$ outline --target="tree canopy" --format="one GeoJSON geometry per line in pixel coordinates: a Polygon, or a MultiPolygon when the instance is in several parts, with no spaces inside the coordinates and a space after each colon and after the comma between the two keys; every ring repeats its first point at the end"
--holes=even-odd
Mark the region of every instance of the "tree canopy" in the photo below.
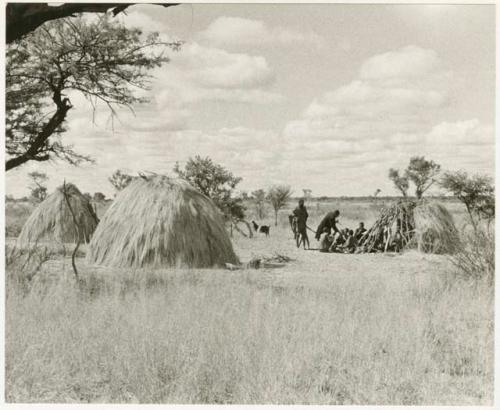
{"type": "MultiPolygon", "coordinates": [[[[74,17],[78,13],[105,13],[110,11],[114,17],[135,3],[61,3],[57,5],[51,5],[48,3],[8,3],[6,6],[6,40],[7,44],[11,43],[21,38],[25,35],[33,31],[43,24],[49,21],[67,17],[74,17]]],[[[164,7],[170,7],[176,5],[175,3],[159,3],[164,7]]]]}
{"type": "Polygon", "coordinates": [[[118,192],[122,190],[126,187],[133,181],[135,177],[124,172],[120,170],[116,170],[108,179],[115,189],[118,192]]]}
{"type": "Polygon", "coordinates": [[[268,193],[268,197],[275,212],[275,226],[277,226],[277,221],[278,211],[286,205],[291,196],[292,192],[291,187],[287,185],[276,185],[271,187],[268,193]]]}
{"type": "Polygon", "coordinates": [[[415,185],[415,194],[418,199],[422,197],[424,192],[428,190],[436,181],[436,177],[440,171],[441,166],[431,160],[427,160],[423,157],[416,156],[411,158],[408,166],[405,172],[406,177],[415,185]]]}
{"type": "Polygon", "coordinates": [[[242,203],[242,199],[233,196],[234,189],[241,182],[242,178],[234,176],[232,173],[221,165],[214,163],[209,157],[203,158],[197,155],[194,159],[190,157],[183,170],[177,162],[174,167],[174,172],[182,178],[189,182],[202,193],[213,200],[214,202],[225,215],[238,219],[243,219],[245,209],[242,203]]]}
{"type": "Polygon", "coordinates": [[[481,219],[492,219],[495,215],[495,204],[494,187],[490,177],[482,175],[469,176],[465,171],[457,171],[455,172],[445,172],[439,182],[440,186],[450,192],[462,202],[466,208],[474,228],[478,225],[476,218],[481,219]]]}
{"type": "Polygon", "coordinates": [[[30,196],[33,200],[37,202],[41,202],[46,199],[47,195],[47,188],[45,184],[48,180],[47,174],[41,172],[33,171],[28,174],[29,178],[31,179],[31,183],[29,187],[31,192],[30,196]]]}
{"type": "Polygon", "coordinates": [[[407,177],[403,175],[400,175],[399,170],[398,170],[391,168],[389,171],[389,178],[393,183],[396,188],[397,189],[401,192],[404,197],[407,197],[407,192],[409,188],[409,182],[407,177]]]}
{"type": "Polygon", "coordinates": [[[440,171],[440,165],[431,160],[426,160],[425,157],[415,156],[410,159],[409,164],[402,174],[398,169],[391,168],[388,175],[393,184],[406,198],[411,181],[415,187],[415,195],[417,199],[421,199],[424,193],[436,182],[436,178],[440,171]]]}
{"type": "Polygon", "coordinates": [[[91,20],[80,18],[55,20],[44,24],[35,31],[8,46],[6,53],[6,151],[7,155],[6,170],[14,168],[28,161],[46,161],[56,156],[74,164],[91,159],[74,151],[71,147],[63,145],[58,138],[64,130],[63,125],[69,111],[72,107],[68,92],[81,92],[94,107],[100,102],[108,106],[113,114],[115,106],[123,106],[131,108],[133,104],[145,102],[147,98],[136,96],[136,90],[148,89],[150,77],[148,71],[168,61],[164,53],[165,47],[178,49],[180,42],[164,43],[156,32],[146,36],[138,29],[130,29],[106,15],[91,20]]]}

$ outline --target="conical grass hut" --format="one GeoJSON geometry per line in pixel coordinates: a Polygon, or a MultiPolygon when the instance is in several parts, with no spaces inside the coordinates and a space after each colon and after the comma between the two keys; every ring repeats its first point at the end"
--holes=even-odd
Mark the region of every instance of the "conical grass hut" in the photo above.
{"type": "Polygon", "coordinates": [[[68,183],[59,187],[50,195],[34,210],[25,223],[16,243],[16,248],[21,249],[27,249],[39,246],[57,246],[66,243],[88,243],[98,224],[98,219],[89,201],[78,189],[75,185],[68,183]],[[72,211],[76,220],[77,224],[73,218],[72,211]]]}
{"type": "Polygon", "coordinates": [[[211,200],[199,192],[184,180],[162,176],[138,177],[126,188],[120,192],[103,217],[91,241],[87,255],[87,263],[113,267],[146,268],[181,267],[202,268],[222,266],[226,263],[238,264],[239,262],[225,228],[221,213],[211,200]]]}
{"type": "Polygon", "coordinates": [[[415,208],[414,212],[415,230],[415,238],[419,250],[428,253],[454,253],[457,249],[459,245],[459,234],[452,216],[444,206],[436,202],[421,201],[415,208]]]}

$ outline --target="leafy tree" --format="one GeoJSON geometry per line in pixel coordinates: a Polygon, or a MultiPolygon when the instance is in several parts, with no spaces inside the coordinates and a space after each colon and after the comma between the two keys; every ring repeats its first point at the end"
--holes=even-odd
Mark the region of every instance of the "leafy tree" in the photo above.
{"type": "Polygon", "coordinates": [[[431,160],[427,160],[423,157],[416,156],[411,158],[408,166],[405,172],[405,176],[415,185],[416,189],[415,194],[418,199],[422,198],[424,192],[428,190],[436,181],[436,177],[440,171],[441,166],[431,160]]]}
{"type": "Polygon", "coordinates": [[[113,186],[117,192],[121,191],[122,190],[130,184],[136,177],[134,177],[121,171],[122,170],[116,170],[112,175],[112,176],[108,178],[109,181],[113,186]]]}
{"type": "Polygon", "coordinates": [[[267,196],[271,203],[275,213],[275,226],[277,226],[277,222],[278,212],[281,209],[286,205],[292,194],[291,187],[286,185],[277,185],[272,187],[269,191],[267,196]]]}
{"type": "Polygon", "coordinates": [[[72,106],[67,92],[82,93],[94,108],[99,101],[109,107],[113,116],[118,105],[131,108],[134,104],[145,102],[147,98],[135,96],[134,89],[148,89],[150,77],[147,72],[169,60],[162,54],[166,46],[177,50],[181,43],[163,43],[156,32],[144,37],[139,29],[129,29],[105,15],[89,23],[81,18],[55,20],[44,24],[32,33],[9,45],[6,52],[6,170],[12,169],[28,161],[47,161],[55,156],[76,165],[83,161],[90,161],[89,157],[74,152],[72,148],[61,143],[59,137],[64,130],[63,125],[72,106]]]}
{"type": "MultiPolygon", "coordinates": [[[[76,13],[105,13],[109,11],[115,16],[122,12],[134,3],[62,3],[55,7],[45,3],[8,3],[6,7],[6,41],[8,44],[20,39],[23,36],[35,30],[36,28],[49,21],[66,17],[74,17],[76,13]]],[[[163,3],[158,5],[165,7],[176,6],[176,4],[163,3]]]]}
{"type": "Polygon", "coordinates": [[[104,194],[100,192],[95,192],[93,196],[93,200],[97,202],[101,202],[105,200],[106,199],[104,194]]]}
{"type": "Polygon", "coordinates": [[[231,172],[222,166],[213,162],[209,157],[203,158],[197,155],[194,159],[190,157],[183,170],[177,162],[174,167],[174,172],[182,178],[189,182],[202,193],[213,200],[226,217],[232,217],[238,219],[243,219],[245,215],[245,209],[242,203],[242,199],[237,197],[233,197],[233,192],[238,184],[241,182],[242,178],[234,176],[231,172]]]}
{"type": "Polygon", "coordinates": [[[479,219],[486,219],[491,220],[495,215],[495,202],[494,187],[490,177],[478,175],[470,176],[465,171],[459,171],[455,172],[446,172],[439,182],[440,186],[450,192],[464,204],[472,224],[476,231],[479,219]]]}
{"type": "Polygon", "coordinates": [[[28,175],[31,180],[31,183],[29,187],[31,191],[31,198],[37,202],[42,202],[47,196],[47,188],[45,184],[48,180],[47,174],[43,173],[34,171],[28,174],[28,175]]]}
{"type": "Polygon", "coordinates": [[[406,176],[402,176],[399,174],[399,170],[398,170],[391,168],[389,171],[389,179],[393,182],[395,187],[402,193],[403,197],[407,197],[407,192],[409,188],[409,182],[407,177],[406,176]]]}
{"type": "Polygon", "coordinates": [[[389,177],[396,187],[406,198],[410,182],[414,183],[415,189],[415,195],[417,199],[421,199],[424,193],[436,182],[436,178],[440,171],[440,165],[431,160],[427,160],[423,157],[416,156],[411,158],[409,164],[401,176],[400,171],[392,168],[389,171],[389,177]]]}
{"type": "Polygon", "coordinates": [[[258,219],[262,219],[266,216],[265,207],[266,193],[263,189],[259,189],[252,192],[252,197],[254,198],[255,202],[256,212],[258,219]]]}

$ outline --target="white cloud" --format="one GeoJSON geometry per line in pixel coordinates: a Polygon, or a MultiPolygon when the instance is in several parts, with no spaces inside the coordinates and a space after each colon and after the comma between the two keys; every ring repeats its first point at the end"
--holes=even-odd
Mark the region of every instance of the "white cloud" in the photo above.
{"type": "Polygon", "coordinates": [[[276,44],[291,45],[299,43],[311,45],[315,47],[322,47],[324,44],[322,37],[312,31],[296,30],[288,29],[281,27],[267,27],[262,21],[243,18],[222,16],[213,21],[206,30],[200,33],[200,39],[218,47],[235,46],[258,46],[276,44]]]}
{"type": "MultiPolygon", "coordinates": [[[[326,93],[312,102],[303,112],[300,118],[288,122],[282,132],[286,143],[283,154],[284,160],[302,164],[301,173],[314,173],[317,169],[335,170],[335,179],[349,180],[349,176],[354,169],[360,178],[373,179],[373,169],[380,173],[380,163],[387,164],[387,168],[394,166],[405,166],[412,155],[425,155],[441,163],[444,168],[457,168],[457,163],[469,170],[481,169],[487,172],[493,169],[494,140],[492,127],[481,123],[476,119],[461,121],[442,121],[443,108],[447,106],[451,74],[445,70],[435,51],[411,46],[372,57],[362,64],[357,78],[345,85],[326,93]]],[[[300,180],[301,172],[294,176],[300,180]]]]}
{"type": "Polygon", "coordinates": [[[363,63],[359,71],[360,78],[369,80],[378,79],[403,78],[416,78],[432,74],[439,69],[440,61],[435,51],[414,46],[408,46],[401,49],[384,53],[374,56],[363,63]]]}
{"type": "Polygon", "coordinates": [[[205,47],[196,43],[185,44],[180,52],[173,54],[169,64],[156,71],[155,97],[158,104],[164,107],[184,108],[188,105],[204,101],[214,101],[237,102],[257,104],[270,104],[282,101],[282,96],[272,90],[272,86],[275,80],[275,74],[264,57],[238,53],[232,53],[212,47],[205,47]]]}
{"type": "Polygon", "coordinates": [[[166,25],[152,18],[146,14],[140,11],[136,11],[137,7],[135,7],[124,13],[120,13],[116,18],[121,20],[127,27],[137,27],[147,31],[148,32],[158,32],[164,35],[167,34],[168,28],[166,25]]]}
{"type": "Polygon", "coordinates": [[[274,74],[264,57],[260,56],[253,56],[245,54],[233,53],[214,48],[203,47],[196,43],[191,43],[184,47],[177,57],[175,55],[174,66],[187,69],[189,78],[202,87],[216,89],[248,89],[264,87],[270,84],[274,81],[274,74]]]}
{"type": "Polygon", "coordinates": [[[414,133],[431,125],[437,110],[447,104],[447,81],[436,84],[435,77],[442,77],[444,71],[438,58],[432,50],[425,50],[414,47],[405,48],[372,57],[362,64],[359,77],[347,84],[325,94],[311,103],[305,110],[301,118],[288,123],[284,131],[284,136],[291,140],[309,139],[313,140],[332,140],[341,141],[348,140],[385,139],[394,134],[401,133],[414,133]],[[382,69],[387,65],[391,66],[389,74],[385,75],[382,69]],[[411,65],[411,69],[405,67],[405,63],[411,65]]]}

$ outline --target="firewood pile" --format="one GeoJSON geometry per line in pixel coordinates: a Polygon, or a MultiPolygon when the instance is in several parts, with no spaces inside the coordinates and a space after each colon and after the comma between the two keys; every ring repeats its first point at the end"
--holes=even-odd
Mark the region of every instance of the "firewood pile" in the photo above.
{"type": "Polygon", "coordinates": [[[245,264],[236,265],[228,263],[225,264],[226,268],[230,270],[249,269],[261,269],[280,268],[286,266],[286,264],[295,260],[285,255],[274,252],[273,256],[254,256],[250,261],[245,264]]]}
{"type": "Polygon", "coordinates": [[[415,234],[415,229],[414,210],[417,204],[412,201],[400,201],[390,206],[383,208],[378,219],[370,229],[363,235],[358,244],[358,252],[386,252],[389,250],[394,250],[398,251],[408,246],[412,240],[415,234]]]}

